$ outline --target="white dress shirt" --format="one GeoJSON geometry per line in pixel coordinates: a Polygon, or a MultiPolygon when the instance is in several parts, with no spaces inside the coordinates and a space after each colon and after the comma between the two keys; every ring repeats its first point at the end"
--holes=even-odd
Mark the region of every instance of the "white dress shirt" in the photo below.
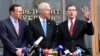
{"type": "Polygon", "coordinates": [[[72,21],[74,26],[75,22],[76,18],[75,18],[71,20],[69,18],[68,21],[68,28],[70,31],[71,21],[72,21]]]}
{"type": "Polygon", "coordinates": [[[46,19],[42,19],[39,15],[39,19],[42,26],[43,26],[43,21],[47,22],[46,21],[46,19]]]}
{"type": "Polygon", "coordinates": [[[10,17],[11,21],[13,24],[15,28],[17,34],[19,34],[19,24],[17,19],[14,19],[11,15],[10,17]]]}

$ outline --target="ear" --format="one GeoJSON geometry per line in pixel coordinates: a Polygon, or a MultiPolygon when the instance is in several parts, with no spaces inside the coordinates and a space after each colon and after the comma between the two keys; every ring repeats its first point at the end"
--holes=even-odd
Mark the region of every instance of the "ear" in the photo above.
{"type": "Polygon", "coordinates": [[[14,11],[11,11],[11,13],[12,15],[14,11]]]}

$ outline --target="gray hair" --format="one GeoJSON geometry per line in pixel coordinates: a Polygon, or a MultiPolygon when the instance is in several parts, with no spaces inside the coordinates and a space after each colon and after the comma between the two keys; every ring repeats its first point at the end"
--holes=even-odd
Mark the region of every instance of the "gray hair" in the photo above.
{"type": "Polygon", "coordinates": [[[49,3],[45,2],[41,2],[43,3],[40,3],[38,7],[38,11],[45,8],[46,6],[50,6],[49,3]]]}

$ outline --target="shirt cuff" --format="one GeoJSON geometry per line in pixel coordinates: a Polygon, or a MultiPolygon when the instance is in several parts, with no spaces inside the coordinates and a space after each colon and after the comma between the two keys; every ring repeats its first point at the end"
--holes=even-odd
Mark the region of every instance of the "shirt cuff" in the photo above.
{"type": "Polygon", "coordinates": [[[87,20],[88,24],[89,23],[93,22],[91,20],[87,20]]]}

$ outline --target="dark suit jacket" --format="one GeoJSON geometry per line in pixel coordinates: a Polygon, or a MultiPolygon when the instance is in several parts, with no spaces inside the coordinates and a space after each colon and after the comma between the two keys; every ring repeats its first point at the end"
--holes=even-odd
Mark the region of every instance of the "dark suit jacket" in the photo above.
{"type": "Polygon", "coordinates": [[[57,28],[56,30],[56,25],[54,21],[47,19],[47,36],[45,38],[44,32],[42,28],[42,26],[40,22],[39,18],[35,19],[33,19],[33,20],[29,22],[28,31],[28,35],[27,33],[29,40],[29,41],[31,44],[32,46],[34,44],[34,40],[35,41],[41,36],[43,36],[43,39],[39,45],[41,48],[53,48],[55,46],[56,42],[56,36],[57,32],[56,34],[57,30],[56,32],[57,28]]]}
{"type": "Polygon", "coordinates": [[[83,47],[84,50],[86,48],[84,40],[84,36],[85,34],[92,35],[94,34],[94,31],[92,22],[90,23],[76,19],[74,26],[74,32],[72,38],[70,35],[68,28],[68,20],[67,20],[64,22],[60,24],[59,23],[58,30],[58,35],[59,39],[58,37],[58,43],[63,45],[65,49],[66,48],[69,49],[71,52],[76,50],[76,46],[80,46],[83,47]]]}
{"type": "Polygon", "coordinates": [[[16,31],[10,18],[9,18],[5,20],[0,22],[0,37],[2,42],[4,46],[4,49],[3,56],[16,56],[15,52],[16,54],[16,48],[22,48],[20,47],[24,46],[25,42],[24,43],[25,38],[24,37],[24,33],[26,25],[26,24],[23,20],[19,20],[19,35],[17,35],[16,31]]]}

